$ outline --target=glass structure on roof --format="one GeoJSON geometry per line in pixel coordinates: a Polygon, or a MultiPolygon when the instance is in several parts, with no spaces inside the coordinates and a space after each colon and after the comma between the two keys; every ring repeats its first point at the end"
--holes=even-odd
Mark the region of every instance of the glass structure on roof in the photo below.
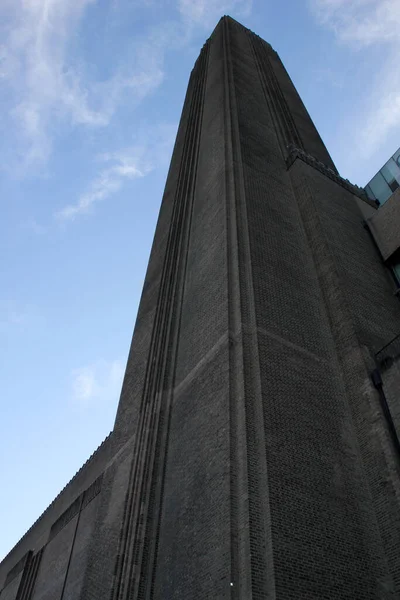
{"type": "Polygon", "coordinates": [[[400,147],[387,162],[370,181],[365,188],[366,193],[371,200],[377,201],[381,204],[385,203],[397,188],[400,187],[400,147]]]}

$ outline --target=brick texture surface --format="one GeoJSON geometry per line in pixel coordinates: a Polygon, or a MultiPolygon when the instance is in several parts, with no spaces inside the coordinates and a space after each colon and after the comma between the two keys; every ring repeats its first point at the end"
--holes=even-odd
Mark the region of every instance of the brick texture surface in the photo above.
{"type": "Polygon", "coordinates": [[[63,596],[63,600],[73,600],[79,597],[81,591],[86,570],[89,549],[95,523],[95,517],[98,506],[99,495],[83,509],[78,522],[73,547],[71,550],[70,562],[63,596]]]}
{"type": "Polygon", "coordinates": [[[61,598],[62,591],[64,586],[70,554],[78,519],[78,514],[46,545],[41,566],[38,575],[34,591],[34,600],[52,600],[56,598],[61,598]]]}
{"type": "Polygon", "coordinates": [[[6,585],[1,592],[0,595],[1,600],[16,600],[19,586],[22,578],[22,573],[20,573],[6,585]]]}
{"type": "Polygon", "coordinates": [[[56,521],[90,485],[103,471],[113,452],[113,441],[110,435],[104,441],[50,505],[21,539],[0,564],[0,591],[3,586],[8,573],[28,551],[34,550],[36,551],[45,546],[50,536],[50,531],[53,525],[56,521]]]}
{"type": "Polygon", "coordinates": [[[400,357],[397,357],[384,371],[382,374],[384,388],[387,400],[398,438],[400,439],[400,400],[398,391],[400,388],[400,357]]]}

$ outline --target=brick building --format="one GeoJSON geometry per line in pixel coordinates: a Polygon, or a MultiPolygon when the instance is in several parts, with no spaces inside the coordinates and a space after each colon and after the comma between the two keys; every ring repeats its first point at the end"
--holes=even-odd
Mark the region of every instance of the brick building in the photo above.
{"type": "Polygon", "coordinates": [[[113,432],[0,564],[0,600],[274,600],[374,600],[400,598],[400,479],[399,475],[400,379],[396,336],[400,333],[400,309],[396,283],[386,263],[400,245],[400,217],[395,206],[387,218],[372,200],[362,190],[341,178],[276,52],[267,43],[229,17],[223,17],[204,46],[191,75],[155,235],[113,432]]]}

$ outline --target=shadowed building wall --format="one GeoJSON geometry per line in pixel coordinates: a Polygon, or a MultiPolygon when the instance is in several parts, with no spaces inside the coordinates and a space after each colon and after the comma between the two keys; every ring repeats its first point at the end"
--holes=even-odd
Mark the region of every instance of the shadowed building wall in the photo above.
{"type": "Polygon", "coordinates": [[[289,599],[396,599],[400,593],[400,531],[398,455],[378,394],[371,381],[375,353],[400,331],[400,309],[390,276],[363,222],[377,211],[360,189],[341,179],[276,52],[268,44],[229,17],[223,17],[202,50],[191,75],[148,268],[114,428],[111,436],[0,566],[0,600],[94,599],[124,600],[289,599]]]}

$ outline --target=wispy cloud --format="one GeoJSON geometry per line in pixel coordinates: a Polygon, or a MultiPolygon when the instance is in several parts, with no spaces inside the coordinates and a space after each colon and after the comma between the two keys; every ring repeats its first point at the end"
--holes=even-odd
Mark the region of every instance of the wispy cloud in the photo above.
{"type": "Polygon", "coordinates": [[[333,29],[339,39],[361,47],[376,43],[399,42],[400,14],[400,2],[396,0],[311,0],[311,5],[319,21],[333,29]]]}
{"type": "Polygon", "coordinates": [[[72,370],[71,377],[72,396],[74,401],[84,405],[94,402],[112,401],[118,398],[121,388],[125,366],[123,360],[115,360],[109,361],[103,360],[99,360],[91,364],[72,370]]]}
{"type": "MultiPolygon", "coordinates": [[[[170,48],[181,50],[193,41],[196,31],[214,25],[223,13],[246,14],[250,11],[252,0],[173,0],[179,16],[174,20],[150,24],[125,47],[125,54],[115,53],[115,63],[107,66],[107,78],[93,76],[98,72],[85,58],[80,42],[87,16],[98,0],[4,0],[0,5],[0,28],[4,42],[0,49],[0,79],[4,91],[2,105],[4,118],[1,124],[0,148],[3,152],[1,167],[9,170],[18,176],[28,174],[37,175],[44,171],[58,138],[65,136],[78,127],[95,131],[120,122],[118,109],[122,106],[131,110],[163,83],[165,55],[170,48]]],[[[128,147],[118,152],[111,152],[98,174],[77,201],[58,212],[58,218],[67,222],[89,211],[93,205],[117,192],[125,181],[146,175],[157,164],[152,160],[137,158],[137,148],[128,147]]],[[[111,5],[116,13],[127,0],[119,0],[111,5]]],[[[142,5],[153,9],[161,0],[152,0],[142,5]]]]}
{"type": "Polygon", "coordinates": [[[398,54],[397,52],[387,59],[387,63],[376,83],[375,88],[371,95],[367,112],[365,116],[365,123],[361,133],[361,147],[360,156],[367,158],[372,155],[375,149],[379,148],[388,137],[396,131],[399,137],[400,131],[400,73],[398,67],[398,54]]]}
{"type": "Polygon", "coordinates": [[[400,73],[398,67],[398,57],[400,50],[400,0],[311,0],[310,5],[319,22],[333,31],[339,43],[348,45],[356,50],[362,50],[374,45],[385,45],[385,62],[376,73],[370,72],[370,84],[366,91],[369,95],[365,103],[364,109],[360,109],[357,121],[359,156],[366,158],[372,155],[377,148],[382,145],[389,135],[396,129],[400,129],[400,73]]]}
{"type": "Polygon", "coordinates": [[[124,179],[134,179],[144,176],[152,170],[152,165],[146,161],[142,155],[144,150],[140,148],[133,148],[112,154],[105,154],[99,157],[99,160],[109,165],[101,170],[97,177],[91,183],[88,190],[82,194],[76,203],[68,205],[56,214],[57,218],[63,221],[69,221],[74,220],[77,216],[90,212],[94,204],[109,197],[120,189],[123,183],[124,179]]]}
{"type": "Polygon", "coordinates": [[[71,32],[76,28],[85,10],[92,0],[77,0],[72,3],[67,0],[44,0],[40,2],[33,0],[16,0],[11,10],[11,2],[4,5],[0,15],[6,18],[6,41],[2,49],[2,65],[3,85],[8,83],[14,100],[20,99],[10,113],[28,143],[25,156],[26,163],[41,161],[45,160],[49,154],[51,143],[48,132],[50,118],[58,114],[68,114],[73,123],[84,123],[92,125],[103,125],[106,119],[101,113],[91,110],[88,105],[87,92],[82,86],[77,74],[67,67],[66,50],[71,32]]]}
{"type": "Polygon", "coordinates": [[[3,89],[7,90],[5,105],[7,118],[2,123],[8,138],[14,133],[14,143],[19,146],[19,170],[43,163],[49,158],[58,123],[65,123],[72,126],[103,127],[109,123],[124,93],[129,91],[131,104],[140,101],[161,83],[163,76],[163,49],[151,34],[138,40],[134,50],[134,54],[126,64],[116,63],[114,71],[106,81],[94,81],[85,74],[85,67],[82,56],[75,57],[72,48],[81,22],[88,8],[96,0],[12,0],[4,0],[0,7],[0,18],[3,22],[2,35],[4,42],[0,49],[0,77],[3,89]]]}
{"type": "Polygon", "coordinates": [[[103,165],[95,179],[90,183],[88,188],[79,198],[76,203],[67,205],[55,214],[56,218],[64,222],[72,221],[81,215],[91,212],[95,204],[106,199],[119,191],[125,181],[144,177],[154,169],[167,161],[171,152],[176,126],[161,124],[157,127],[147,127],[144,132],[137,135],[141,143],[113,152],[107,152],[97,156],[97,161],[103,165]]]}

